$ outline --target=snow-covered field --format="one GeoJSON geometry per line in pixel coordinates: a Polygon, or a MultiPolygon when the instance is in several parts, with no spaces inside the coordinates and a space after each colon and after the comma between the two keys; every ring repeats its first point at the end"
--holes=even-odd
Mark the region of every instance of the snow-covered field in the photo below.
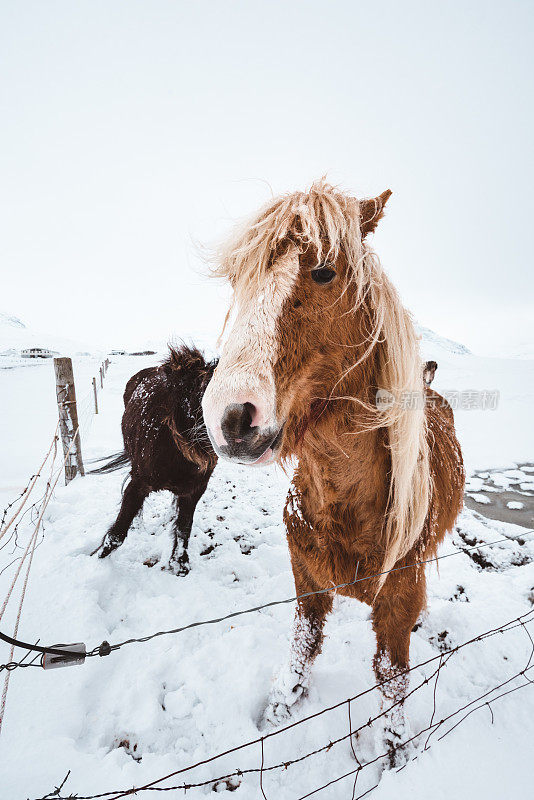
{"type": "MultiPolygon", "coordinates": [[[[261,735],[257,725],[272,679],[287,653],[293,608],[290,603],[141,644],[131,644],[105,658],[89,658],[84,665],[61,670],[19,669],[12,673],[0,745],[0,795],[3,800],[41,798],[72,772],[61,794],[83,796],[141,785],[261,735]]],[[[112,643],[292,596],[293,584],[281,515],[289,478],[275,468],[253,470],[220,463],[197,510],[190,548],[192,572],[181,579],[159,569],[170,553],[171,504],[167,492],[151,496],[121,549],[104,562],[90,556],[116,513],[123,474],[85,477],[58,489],[46,513],[44,539],[36,552],[18,637],[43,643],[84,641],[90,649],[105,639],[112,643]]],[[[417,742],[419,757],[400,772],[383,773],[374,799],[438,800],[452,797],[491,800],[531,797],[534,694],[530,685],[475,712],[441,742],[437,738],[464,715],[453,718],[425,747],[426,735],[417,742]]],[[[483,561],[461,553],[429,568],[429,608],[412,637],[411,663],[421,662],[534,608],[534,534],[522,543],[505,542],[483,550],[483,561]]],[[[500,390],[497,410],[460,410],[455,414],[468,469],[509,468],[534,456],[534,362],[477,358],[427,336],[423,349],[440,364],[434,385],[439,391],[500,390]]],[[[0,370],[0,390],[2,398],[0,482],[2,505],[17,493],[37,465],[55,426],[53,366],[49,361],[31,368],[0,370]]],[[[413,733],[429,725],[435,697],[437,721],[506,680],[526,665],[532,645],[524,628],[518,628],[462,649],[442,669],[436,690],[432,681],[408,699],[407,712],[413,733]]],[[[298,720],[366,689],[374,683],[372,668],[374,641],[368,607],[339,597],[327,625],[324,650],[315,663],[310,694],[294,714],[298,720]]],[[[263,790],[268,800],[294,800],[357,767],[346,739],[328,750],[287,768],[264,773],[263,790]]],[[[86,423],[82,435],[85,458],[98,458],[121,448],[122,392],[127,378],[155,358],[114,358],[101,397],[101,413],[86,423]]],[[[346,705],[265,741],[264,767],[303,756],[348,733],[346,705]]],[[[487,520],[466,509],[452,538],[442,548],[443,555],[470,544],[524,534],[524,528],[487,520]]],[[[261,748],[256,745],[176,777],[162,786],[197,782],[261,765],[261,748]]],[[[262,797],[257,772],[234,781],[188,790],[186,797],[210,797],[214,788],[224,796],[249,799],[262,797]]],[[[373,691],[351,704],[352,727],[358,727],[379,711],[379,696],[373,691]]],[[[99,358],[75,360],[79,396],[88,390],[99,358]]],[[[378,753],[372,727],[353,743],[362,763],[378,753]]],[[[353,779],[349,777],[312,796],[327,799],[352,797],[353,779]]],[[[355,796],[369,789],[381,777],[378,764],[361,773],[355,796]]],[[[2,631],[12,631],[16,594],[2,621],[2,631]]],[[[17,564],[0,575],[0,596],[4,597],[17,564]]],[[[18,557],[12,543],[0,552],[1,567],[18,557]]],[[[413,672],[412,686],[432,673],[434,663],[413,672]]],[[[161,796],[183,798],[184,790],[174,789],[161,796]]],[[[1,646],[0,663],[7,661],[10,649],[1,646]]]]}

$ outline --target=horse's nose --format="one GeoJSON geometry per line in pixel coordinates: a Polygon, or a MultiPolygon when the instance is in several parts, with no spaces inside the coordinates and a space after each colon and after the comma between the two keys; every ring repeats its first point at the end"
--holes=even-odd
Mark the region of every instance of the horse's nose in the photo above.
{"type": "Polygon", "coordinates": [[[250,402],[236,403],[228,405],[224,410],[221,422],[221,430],[225,440],[229,445],[240,444],[245,442],[258,431],[253,431],[258,415],[257,410],[254,404],[250,402]]]}

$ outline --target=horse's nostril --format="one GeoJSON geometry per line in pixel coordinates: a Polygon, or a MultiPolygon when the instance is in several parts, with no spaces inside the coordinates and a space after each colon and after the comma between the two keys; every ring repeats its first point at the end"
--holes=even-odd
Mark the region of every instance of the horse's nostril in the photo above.
{"type": "Polygon", "coordinates": [[[221,428],[224,438],[229,444],[241,443],[245,439],[250,436],[254,418],[257,413],[256,407],[251,403],[247,402],[242,404],[233,404],[226,406],[221,423],[221,428]]]}
{"type": "Polygon", "coordinates": [[[244,408],[248,417],[248,427],[254,427],[254,420],[257,415],[257,410],[254,404],[249,402],[244,402],[244,408]]]}

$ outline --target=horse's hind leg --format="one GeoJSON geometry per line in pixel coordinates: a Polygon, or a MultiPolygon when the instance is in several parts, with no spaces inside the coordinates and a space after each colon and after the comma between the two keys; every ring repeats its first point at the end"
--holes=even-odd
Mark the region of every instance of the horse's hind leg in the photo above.
{"type": "MultiPolygon", "coordinates": [[[[269,695],[268,703],[260,723],[261,728],[267,723],[278,725],[289,717],[293,706],[306,695],[309,683],[312,663],[321,650],[325,618],[332,608],[332,593],[325,593],[305,597],[298,601],[294,622],[289,660],[285,663],[275,679],[269,695]]],[[[299,564],[299,557],[292,551],[292,564],[297,596],[322,589],[309,577],[304,564],[299,564]]]]}
{"type": "Polygon", "coordinates": [[[385,712],[381,722],[383,750],[388,753],[387,760],[390,767],[399,766],[405,762],[409,754],[402,745],[405,740],[410,738],[404,715],[403,703],[408,689],[409,677],[405,672],[409,667],[409,648],[411,631],[426,601],[426,581],[423,567],[419,566],[390,574],[373,605],[373,627],[376,633],[377,649],[373,663],[377,683],[383,684],[380,688],[382,698],[381,711],[385,712]]]}
{"type": "Polygon", "coordinates": [[[207,480],[203,479],[191,494],[184,496],[176,494],[174,499],[177,515],[173,528],[173,546],[168,568],[173,573],[180,576],[187,575],[190,569],[188,551],[188,547],[196,506],[206,490],[209,478],[209,475],[207,480]]]}
{"type": "Polygon", "coordinates": [[[136,479],[131,479],[123,494],[121,508],[115,522],[108,530],[99,549],[99,558],[105,558],[122,544],[135,517],[139,512],[148,493],[136,479]]]}

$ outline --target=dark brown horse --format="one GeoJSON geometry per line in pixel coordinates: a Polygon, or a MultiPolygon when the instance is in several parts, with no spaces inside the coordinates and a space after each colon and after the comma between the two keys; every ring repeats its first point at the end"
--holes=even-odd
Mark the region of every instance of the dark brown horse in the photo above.
{"type": "MultiPolygon", "coordinates": [[[[297,457],[298,461],[284,516],[297,596],[352,582],[340,592],[370,604],[377,644],[374,666],[377,681],[382,683],[384,702],[402,702],[385,716],[384,737],[394,762],[404,730],[402,703],[406,690],[411,630],[426,602],[425,560],[433,556],[463,504],[464,471],[451,409],[443,398],[424,386],[418,340],[411,318],[365,237],[375,229],[391,191],[374,199],[359,201],[320,181],[308,191],[276,198],[239,229],[218,254],[218,274],[228,277],[233,287],[237,318],[202,401],[205,422],[217,454],[244,464],[263,464],[297,457]]],[[[276,679],[263,719],[275,723],[287,716],[308,685],[311,663],[321,648],[324,621],[332,606],[332,592],[308,596],[299,601],[289,662],[276,679]]]]}
{"type": "Polygon", "coordinates": [[[188,546],[195,509],[206,488],[217,461],[204,427],[201,410],[201,398],[216,366],[216,361],[208,363],[197,349],[183,346],[177,349],[171,347],[169,357],[162,365],[141,370],[128,381],[124,394],[125,409],[122,420],[124,451],[93,472],[100,473],[111,472],[129,463],[131,468],[130,478],[123,492],[121,508],[114,524],[110,527],[97,551],[100,558],[105,558],[122,544],[135,517],[141,509],[145,499],[151,492],[166,489],[175,494],[176,516],[173,530],[174,540],[168,568],[176,574],[183,575],[189,571],[188,546]]]}
{"type": "Polygon", "coordinates": [[[430,386],[434,379],[438,366],[437,362],[433,360],[425,362],[423,369],[423,379],[426,386],[430,386]]]}

